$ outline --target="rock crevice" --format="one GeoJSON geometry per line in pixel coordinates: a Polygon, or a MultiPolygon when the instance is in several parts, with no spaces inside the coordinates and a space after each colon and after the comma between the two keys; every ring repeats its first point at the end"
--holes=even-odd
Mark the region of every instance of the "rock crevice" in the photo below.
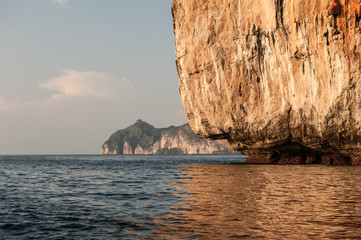
{"type": "Polygon", "coordinates": [[[361,91],[359,81],[361,77],[361,28],[360,23],[361,0],[276,0],[272,1],[266,0],[243,1],[237,0],[212,0],[208,1],[174,0],[172,7],[177,66],[180,82],[180,95],[192,130],[202,137],[227,138],[235,149],[250,156],[248,162],[257,162],[263,155],[262,161],[278,163],[289,162],[301,163],[356,164],[361,154],[360,136],[361,114],[361,91]]]}

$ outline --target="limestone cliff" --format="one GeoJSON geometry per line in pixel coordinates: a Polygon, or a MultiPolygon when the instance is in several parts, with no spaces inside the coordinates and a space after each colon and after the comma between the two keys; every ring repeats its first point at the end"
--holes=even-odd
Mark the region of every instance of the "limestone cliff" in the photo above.
{"type": "Polygon", "coordinates": [[[103,154],[201,154],[224,153],[234,153],[232,148],[226,140],[220,140],[214,141],[207,139],[202,139],[190,130],[189,124],[187,124],[177,127],[172,126],[168,128],[158,129],[139,119],[136,123],[125,129],[116,132],[103,144],[102,151],[103,154]]]}
{"type": "Polygon", "coordinates": [[[191,127],[198,135],[217,139],[224,138],[229,140],[233,148],[249,156],[248,162],[350,164],[361,164],[361,82],[361,0],[355,0],[210,0],[174,0],[172,8],[176,50],[176,60],[180,82],[180,95],[191,127]]]}

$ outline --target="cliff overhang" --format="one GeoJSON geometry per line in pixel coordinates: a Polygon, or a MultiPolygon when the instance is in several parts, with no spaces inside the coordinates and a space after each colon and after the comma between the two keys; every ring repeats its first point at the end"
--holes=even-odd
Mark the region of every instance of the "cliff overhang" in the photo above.
{"type": "Polygon", "coordinates": [[[174,0],[172,5],[173,21],[175,37],[176,63],[180,81],[180,96],[192,130],[202,137],[217,139],[223,138],[228,139],[234,149],[249,156],[247,162],[278,163],[301,163],[347,164],[360,165],[361,157],[361,70],[361,0],[272,0],[241,0],[174,0]]]}

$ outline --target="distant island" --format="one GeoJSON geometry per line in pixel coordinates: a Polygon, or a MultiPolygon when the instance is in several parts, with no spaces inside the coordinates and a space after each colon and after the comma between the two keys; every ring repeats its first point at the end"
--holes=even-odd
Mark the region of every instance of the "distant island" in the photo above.
{"type": "Polygon", "coordinates": [[[119,130],[112,134],[108,140],[102,145],[102,154],[240,154],[234,151],[227,140],[218,140],[202,139],[190,129],[189,124],[185,124],[177,127],[173,126],[166,128],[157,128],[141,120],[137,120],[136,123],[124,129],[119,130]]]}

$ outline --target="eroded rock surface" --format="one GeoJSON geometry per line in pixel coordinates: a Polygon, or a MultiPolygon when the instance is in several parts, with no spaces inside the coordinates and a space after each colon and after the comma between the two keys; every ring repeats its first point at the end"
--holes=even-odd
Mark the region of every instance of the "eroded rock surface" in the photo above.
{"type": "Polygon", "coordinates": [[[220,140],[214,141],[207,139],[202,139],[190,130],[189,124],[185,124],[177,127],[173,126],[159,129],[139,119],[136,123],[124,129],[119,130],[112,134],[108,140],[102,145],[102,154],[235,154],[230,145],[226,140],[220,140]]]}
{"type": "Polygon", "coordinates": [[[172,7],[176,49],[176,59],[180,82],[180,95],[192,130],[202,137],[227,138],[235,149],[249,156],[248,162],[286,163],[360,164],[361,148],[361,75],[361,15],[361,0],[355,0],[207,0],[174,0],[172,7]]]}

